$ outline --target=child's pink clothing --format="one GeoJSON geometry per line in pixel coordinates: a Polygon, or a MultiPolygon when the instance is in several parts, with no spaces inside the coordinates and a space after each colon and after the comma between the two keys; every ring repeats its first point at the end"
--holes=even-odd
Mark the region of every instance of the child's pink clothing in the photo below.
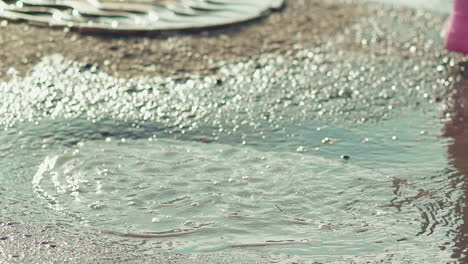
{"type": "Polygon", "coordinates": [[[453,13],[448,20],[446,25],[445,40],[445,46],[448,50],[461,52],[468,53],[468,0],[455,0],[454,3],[453,13]]]}

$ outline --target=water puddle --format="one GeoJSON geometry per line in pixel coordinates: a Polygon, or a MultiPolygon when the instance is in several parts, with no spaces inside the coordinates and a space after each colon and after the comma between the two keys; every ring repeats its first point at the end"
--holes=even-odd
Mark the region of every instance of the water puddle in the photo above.
{"type": "MultiPolygon", "coordinates": [[[[340,234],[342,240],[352,240],[356,232],[367,232],[371,225],[378,230],[383,220],[359,218],[359,214],[382,216],[389,208],[385,208],[391,189],[383,188],[389,179],[374,171],[309,155],[275,152],[261,152],[248,148],[239,148],[216,144],[193,143],[170,140],[134,140],[123,142],[84,142],[62,154],[45,158],[32,181],[35,192],[55,210],[66,212],[99,229],[134,237],[151,238],[190,236],[189,241],[179,242],[174,246],[179,250],[214,249],[221,246],[248,247],[245,243],[257,237],[257,241],[265,243],[272,240],[287,241],[308,241],[320,237],[323,232],[343,229],[340,234]],[[369,206],[370,201],[365,197],[372,197],[373,206],[369,206]],[[362,202],[356,200],[357,195],[362,202]]],[[[381,235],[370,231],[371,237],[364,240],[378,240],[381,235]]],[[[328,242],[335,240],[333,236],[328,242]]]]}
{"type": "MultiPolygon", "coordinates": [[[[27,222],[40,226],[46,225],[59,237],[70,236],[87,241],[85,235],[94,234],[96,240],[131,246],[143,254],[164,253],[204,256],[220,253],[276,261],[343,263],[350,262],[446,263],[460,257],[463,242],[461,202],[465,191],[461,162],[452,140],[441,136],[451,125],[440,117],[451,109],[448,88],[458,81],[450,74],[458,60],[445,52],[432,52],[439,44],[433,40],[437,34],[426,28],[439,21],[424,12],[419,14],[421,20],[417,37],[406,27],[412,23],[409,10],[401,21],[382,16],[373,24],[367,20],[345,29],[331,42],[315,47],[302,47],[293,55],[262,56],[249,60],[226,65],[214,76],[195,76],[186,80],[156,77],[119,78],[56,55],[46,57],[24,77],[10,70],[10,79],[0,83],[0,122],[5,128],[0,134],[0,193],[2,216],[8,216],[12,222],[27,222]],[[387,43],[382,40],[383,35],[391,39],[387,43]]],[[[463,139],[452,136],[459,143],[463,139]]]]}
{"type": "Polygon", "coordinates": [[[439,248],[449,248],[453,243],[448,235],[455,229],[457,217],[453,210],[462,192],[451,183],[460,177],[446,162],[444,142],[435,140],[435,132],[420,133],[434,125],[431,118],[418,113],[378,125],[336,126],[321,126],[319,122],[301,127],[288,127],[286,131],[264,131],[268,139],[241,146],[227,137],[214,142],[208,142],[189,135],[175,136],[165,132],[144,133],[150,128],[141,128],[137,137],[131,125],[120,123],[118,131],[130,133],[125,137],[102,134],[100,122],[93,124],[85,120],[76,120],[63,127],[64,121],[42,121],[35,125],[21,125],[4,133],[0,137],[5,144],[5,160],[16,160],[2,169],[15,177],[7,177],[3,185],[3,194],[19,193],[17,197],[0,195],[10,205],[4,213],[11,214],[19,209],[35,212],[49,219],[57,219],[69,226],[115,238],[145,240],[143,247],[155,247],[163,252],[167,250],[180,253],[240,252],[249,255],[265,254],[277,257],[291,255],[322,261],[334,261],[346,259],[373,259],[377,256],[388,257],[384,252],[396,252],[403,249],[416,259],[448,259],[451,252],[439,248]],[[296,152],[297,142],[309,142],[307,152],[296,152]],[[326,133],[337,140],[334,144],[321,143],[326,133]],[[395,127],[399,127],[397,141],[393,137],[395,127]],[[35,201],[24,208],[24,199],[35,201]],[[349,160],[341,159],[342,153],[350,156],[349,160]],[[72,130],[77,140],[69,140],[72,130]],[[317,142],[318,149],[312,147],[312,142],[317,142]],[[280,143],[288,134],[290,139],[280,143]],[[291,138],[289,131],[297,134],[291,138]],[[54,131],[49,137],[46,131],[54,131]]]}

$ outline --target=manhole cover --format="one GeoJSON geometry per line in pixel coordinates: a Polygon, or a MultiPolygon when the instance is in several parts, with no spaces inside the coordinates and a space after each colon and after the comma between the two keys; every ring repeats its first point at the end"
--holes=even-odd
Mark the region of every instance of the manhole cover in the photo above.
{"type": "Polygon", "coordinates": [[[151,0],[132,0],[128,1],[96,0],[24,0],[18,1],[0,0],[0,17],[12,20],[25,20],[37,24],[51,26],[78,28],[82,30],[113,31],[152,31],[188,29],[211,27],[247,21],[267,14],[272,10],[280,8],[285,0],[151,0]]]}

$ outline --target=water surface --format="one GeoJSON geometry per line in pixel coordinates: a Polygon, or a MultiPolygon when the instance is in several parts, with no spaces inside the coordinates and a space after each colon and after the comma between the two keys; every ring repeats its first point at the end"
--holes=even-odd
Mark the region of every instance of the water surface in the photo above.
{"type": "Polygon", "coordinates": [[[118,78],[56,55],[46,57],[24,77],[11,72],[11,80],[0,83],[0,121],[6,128],[1,132],[0,195],[2,202],[2,215],[39,225],[52,225],[58,235],[96,233],[104,241],[134,243],[141,252],[166,252],[201,255],[219,252],[264,258],[269,261],[316,261],[330,263],[356,262],[443,263],[455,261],[462,219],[459,206],[464,190],[462,173],[453,165],[447,150],[452,140],[441,137],[446,121],[443,116],[450,108],[448,90],[456,81],[452,73],[456,58],[445,52],[433,52],[439,45],[437,34],[429,27],[443,20],[440,16],[420,10],[416,34],[409,15],[368,18],[344,30],[329,42],[317,47],[304,47],[293,56],[264,56],[249,61],[227,64],[217,76],[201,76],[182,81],[163,77],[118,78]],[[371,47],[389,45],[383,51],[371,47]],[[388,36],[389,40],[383,43],[379,37],[388,36]]]}

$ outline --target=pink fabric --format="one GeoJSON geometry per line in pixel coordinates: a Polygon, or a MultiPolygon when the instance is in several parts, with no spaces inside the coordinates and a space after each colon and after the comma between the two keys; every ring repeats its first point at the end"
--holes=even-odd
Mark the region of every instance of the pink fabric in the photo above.
{"type": "Polygon", "coordinates": [[[446,26],[448,27],[446,31],[445,42],[445,46],[448,50],[461,52],[468,53],[468,0],[454,0],[454,6],[453,13],[447,22],[446,26]]]}
{"type": "Polygon", "coordinates": [[[454,13],[459,13],[463,14],[468,15],[466,12],[468,11],[468,1],[466,0],[455,0],[454,3],[454,13]]]}

